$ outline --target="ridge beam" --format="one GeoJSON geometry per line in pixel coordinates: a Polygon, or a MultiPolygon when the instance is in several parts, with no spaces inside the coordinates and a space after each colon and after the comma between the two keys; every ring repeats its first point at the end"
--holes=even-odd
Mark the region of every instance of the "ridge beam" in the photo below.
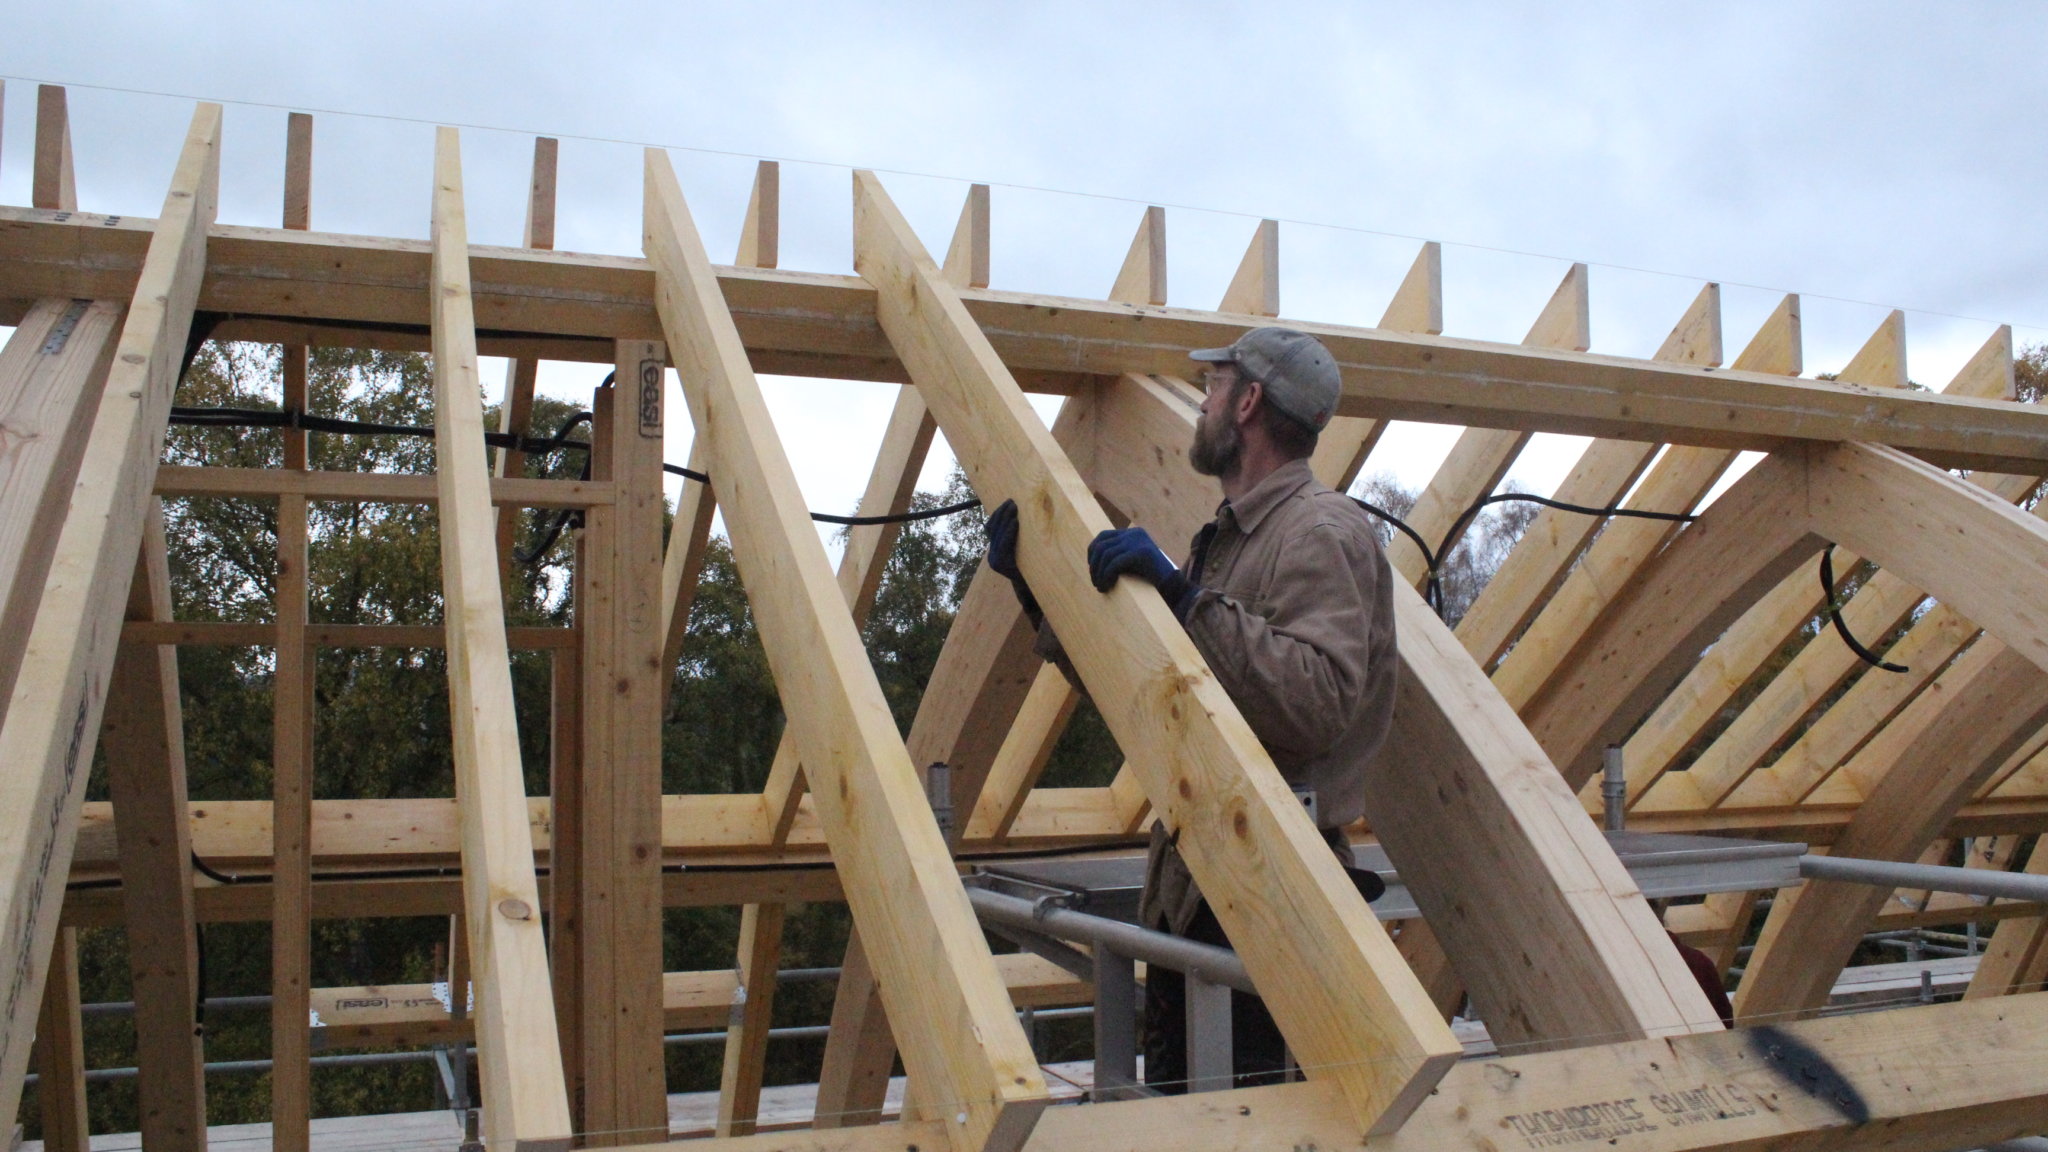
{"type": "Polygon", "coordinates": [[[878,318],[983,494],[1019,498],[1021,566],[1070,647],[1068,652],[1159,811],[1182,831],[1181,848],[1228,933],[1248,946],[1240,953],[1302,1065],[1337,1083],[1362,1131],[1391,1132],[1427,1095],[1462,1050],[1340,869],[1216,678],[1154,591],[1125,582],[1100,595],[1088,585],[1085,544],[1110,523],[974,321],[870,171],[854,175],[856,268],[877,290],[878,318]]]}
{"type": "Polygon", "coordinates": [[[504,620],[477,366],[458,132],[445,126],[437,130],[432,226],[436,475],[456,788],[462,835],[464,909],[476,1000],[474,1014],[484,1095],[484,1135],[491,1152],[528,1152],[541,1147],[564,1147],[572,1132],[541,921],[504,620]]]}
{"type": "Polygon", "coordinates": [[[958,877],[817,535],[665,153],[646,151],[645,247],[656,272],[656,299],[699,434],[709,438],[726,520],[772,670],[785,699],[801,762],[815,778],[814,797],[911,1077],[944,1109],[950,1139],[957,1150],[1014,1148],[1027,1137],[1048,1097],[1045,1084],[958,877]]]}

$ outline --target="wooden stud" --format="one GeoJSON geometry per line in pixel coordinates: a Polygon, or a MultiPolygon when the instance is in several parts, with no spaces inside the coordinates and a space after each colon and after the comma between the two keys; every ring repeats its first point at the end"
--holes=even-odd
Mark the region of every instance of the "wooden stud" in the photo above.
{"type": "MultiPolygon", "coordinates": [[[[1448,554],[1473,522],[1456,523],[1467,508],[1496,489],[1531,436],[1527,433],[1486,429],[1468,429],[1463,432],[1406,519],[1423,538],[1432,542],[1440,559],[1448,554]],[[1454,527],[1461,529],[1459,538],[1449,535],[1454,527]]],[[[1589,344],[1589,297],[1586,265],[1573,264],[1525,338],[1524,345],[1585,351],[1589,344]]],[[[1428,575],[1427,563],[1418,547],[1404,534],[1397,534],[1387,550],[1391,568],[1412,585],[1420,585],[1428,575]]]]}
{"type": "Polygon", "coordinates": [[[310,229],[311,169],[313,134],[313,121],[310,114],[294,112],[288,115],[285,176],[283,198],[283,227],[288,230],[303,231],[310,229]]]}
{"type": "Polygon", "coordinates": [[[68,117],[67,91],[61,86],[43,84],[38,87],[35,151],[32,184],[32,203],[36,208],[70,212],[77,210],[72,148],[68,117]]]}
{"type": "Polygon", "coordinates": [[[1167,302],[1167,262],[1165,232],[1165,211],[1163,207],[1148,206],[1107,299],[1134,305],[1164,306],[1167,302]]]}
{"type": "Polygon", "coordinates": [[[50,977],[45,986],[35,1045],[45,1149],[49,1152],[90,1152],[85,1073],[85,1048],[81,1022],[77,935],[76,928],[59,928],[50,959],[50,977]]]}
{"type": "Polygon", "coordinates": [[[125,594],[143,538],[152,466],[161,452],[177,370],[205,262],[207,226],[213,218],[218,171],[219,105],[201,104],[194,115],[88,437],[4,719],[0,719],[0,762],[10,765],[0,782],[0,968],[11,974],[0,1024],[0,1115],[14,1114],[58,911],[117,642],[125,594]],[[49,900],[50,885],[58,885],[59,900],[49,900]]]}
{"type": "Polygon", "coordinates": [[[878,316],[982,494],[1020,497],[1020,563],[1119,742],[1145,778],[1147,794],[1181,833],[1180,847],[1228,933],[1260,944],[1241,953],[1304,1067],[1320,1067],[1341,1086],[1362,1130],[1386,1130],[1400,1123],[1455,1058],[1458,1047],[1366,910],[1252,734],[1155,592],[1125,583],[1101,595],[1086,583],[1084,544],[1109,523],[1021,394],[1012,377],[870,172],[855,173],[856,270],[878,289],[878,316]],[[1229,830],[1195,814],[1196,807],[1239,814],[1229,830]],[[1258,895],[1245,885],[1252,871],[1265,878],[1258,895]]]}
{"type": "MultiPolygon", "coordinates": [[[[2048,914],[2010,918],[1999,923],[1980,960],[1965,994],[1967,1000],[2042,990],[2042,982],[2048,979],[2048,954],[2042,946],[2048,943],[2048,914]]],[[[2048,875],[2048,852],[2044,852],[2039,838],[2035,836],[2024,872],[2029,875],[2048,875]]]]}
{"type": "Polygon", "coordinates": [[[1839,379],[1874,387],[1905,388],[1908,382],[1906,357],[1904,313],[1894,309],[1839,374],[1839,379]]]}
{"type": "MultiPolygon", "coordinates": [[[[664,555],[661,585],[663,590],[662,621],[664,640],[662,659],[664,710],[687,633],[690,610],[708,549],[711,524],[717,511],[714,491],[710,484],[686,478],[677,502],[664,555]]],[[[701,475],[709,474],[710,460],[707,441],[700,433],[694,440],[687,467],[701,475]]]]}
{"type": "Polygon", "coordinates": [[[571,1131],[539,912],[540,905],[530,841],[494,544],[478,382],[458,134],[444,127],[437,132],[433,223],[436,446],[440,531],[457,796],[462,822],[467,937],[474,967],[477,1030],[483,1087],[485,1141],[495,1148],[566,1139],[571,1131]]]}
{"type": "MultiPolygon", "coordinates": [[[[997,755],[986,784],[965,830],[967,840],[1000,840],[1007,836],[1033,787],[1044,770],[1059,738],[1080,700],[1057,667],[1047,663],[1036,677],[1015,722],[997,755]]],[[[1125,770],[1118,770],[1118,779],[1125,779],[1125,770]]]]}
{"type": "Polygon", "coordinates": [[[828,1041],[821,1070],[813,1126],[818,1129],[836,1129],[879,1124],[895,1052],[888,1015],[856,923],[850,935],[832,1015],[828,1041]]]}
{"type": "Polygon", "coordinates": [[[309,607],[307,503],[302,496],[288,495],[278,498],[278,562],[275,589],[276,646],[273,742],[273,907],[271,941],[271,1048],[272,1052],[271,1109],[273,1140],[281,1152],[305,1152],[310,1146],[311,1088],[311,1038],[309,1025],[312,949],[311,808],[314,784],[314,653],[306,637],[309,607]]]}
{"type": "Polygon", "coordinates": [[[1439,335],[1443,332],[1442,271],[1441,244],[1435,241],[1427,241],[1422,248],[1388,306],[1379,327],[1400,331],[1439,335]]]}
{"type": "Polygon", "coordinates": [[[823,553],[666,157],[648,150],[646,242],[656,273],[656,300],[684,375],[695,425],[709,436],[735,555],[750,589],[759,632],[788,709],[802,761],[816,778],[814,792],[856,921],[864,923],[884,999],[900,1035],[910,1073],[956,1111],[947,1126],[958,1149],[1021,1145],[1044,1103],[1045,1086],[999,984],[994,966],[843,601],[836,591],[823,553]]]}
{"type": "Polygon", "coordinates": [[[957,288],[987,289],[990,277],[990,190],[987,184],[972,184],[970,188],[955,229],[943,266],[944,274],[957,288]]]}
{"type": "Polygon", "coordinates": [[[761,160],[758,164],[734,265],[742,267],[776,268],[779,260],[779,162],[771,160],[761,160]]]}
{"type": "MultiPolygon", "coordinates": [[[[581,644],[557,649],[550,656],[550,760],[547,841],[549,867],[547,945],[559,1043],[572,1119],[582,1111],[584,1052],[582,959],[587,950],[580,902],[584,853],[581,836],[587,822],[582,814],[584,740],[581,644]]],[[[579,578],[585,567],[579,563],[571,579],[579,578]]]]}
{"type": "MultiPolygon", "coordinates": [[[[526,248],[551,249],[554,243],[558,153],[560,144],[556,138],[536,137],[523,238],[526,248]]],[[[531,417],[539,360],[530,356],[509,358],[500,407],[498,432],[525,437],[532,434],[531,417]]],[[[509,603],[518,587],[515,551],[521,509],[506,507],[498,511],[497,543],[502,583],[509,603]]],[[[524,476],[527,454],[515,448],[499,448],[496,453],[493,475],[500,479],[524,476]]]]}
{"type": "Polygon", "coordinates": [[[1260,223],[1218,307],[1219,312],[1275,317],[1279,315],[1278,221],[1267,219],[1260,223]]]}
{"type": "Polygon", "coordinates": [[[720,1137],[752,1134],[756,1127],[768,1034],[772,1021],[785,911],[784,904],[746,904],[742,916],[736,973],[739,978],[732,1003],[722,1070],[716,1131],[720,1137]]]}
{"type": "MultiPolygon", "coordinates": [[[[122,814],[118,843],[138,1047],[139,1131],[152,1148],[198,1152],[206,1143],[206,1101],[201,1038],[195,1015],[199,986],[183,734],[175,648],[124,640],[117,651],[101,735],[112,796],[122,814]]],[[[172,606],[161,506],[153,501],[126,606],[129,620],[169,620],[172,606]]]]}

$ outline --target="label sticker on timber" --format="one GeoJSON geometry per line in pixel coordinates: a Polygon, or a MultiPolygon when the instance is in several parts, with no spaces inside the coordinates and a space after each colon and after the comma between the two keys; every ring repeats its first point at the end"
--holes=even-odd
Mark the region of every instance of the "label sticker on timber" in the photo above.
{"type": "Polygon", "coordinates": [[[1544,1149],[1599,1142],[1612,1143],[1631,1134],[1644,1134],[1755,1115],[1760,1108],[1748,1091],[1733,1083],[1702,1083],[1694,1087],[1503,1116],[1500,1126],[1521,1135],[1525,1148],[1544,1149]]]}
{"type": "Polygon", "coordinates": [[[662,437],[663,362],[653,359],[641,361],[638,405],[640,434],[644,437],[658,439],[662,437]]]}
{"type": "Polygon", "coordinates": [[[16,1021],[35,967],[31,960],[35,948],[49,873],[52,868],[59,830],[77,778],[88,718],[97,696],[97,685],[88,674],[82,684],[66,755],[61,784],[54,791],[44,823],[42,842],[34,877],[29,883],[25,907],[18,920],[17,955],[12,958],[14,971],[9,986],[5,1014],[0,1021],[16,1021]]]}

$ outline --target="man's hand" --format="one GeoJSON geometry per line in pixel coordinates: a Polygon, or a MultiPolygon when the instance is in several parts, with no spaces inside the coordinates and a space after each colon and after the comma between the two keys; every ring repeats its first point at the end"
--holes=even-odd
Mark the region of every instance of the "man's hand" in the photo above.
{"type": "Polygon", "coordinates": [[[1098,591],[1107,592],[1119,577],[1126,574],[1134,575],[1157,587],[1163,587],[1170,578],[1178,574],[1178,569],[1157,546],[1143,527],[1103,530],[1091,543],[1088,552],[1090,577],[1098,591]]]}
{"type": "Polygon", "coordinates": [[[1006,499],[988,516],[985,527],[988,539],[986,559],[990,568],[1010,581],[1019,603],[1035,628],[1044,615],[1017,563],[1017,549],[1019,536],[1018,513],[1014,500],[1006,499]]]}

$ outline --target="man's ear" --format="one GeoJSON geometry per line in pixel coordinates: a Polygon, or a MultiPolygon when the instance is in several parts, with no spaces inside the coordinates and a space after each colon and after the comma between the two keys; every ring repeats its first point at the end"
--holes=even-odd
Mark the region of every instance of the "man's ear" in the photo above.
{"type": "Polygon", "coordinates": [[[1237,402],[1232,413],[1235,423],[1245,424],[1251,421],[1263,396],[1263,382],[1250,380],[1239,390],[1237,402]]]}

